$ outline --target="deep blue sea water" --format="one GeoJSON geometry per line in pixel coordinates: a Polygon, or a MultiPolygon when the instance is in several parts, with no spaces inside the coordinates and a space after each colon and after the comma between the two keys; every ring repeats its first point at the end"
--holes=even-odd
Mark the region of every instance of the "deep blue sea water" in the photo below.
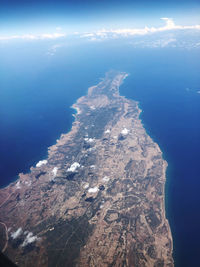
{"type": "Polygon", "coordinates": [[[200,147],[200,94],[196,92],[200,89],[200,54],[198,50],[159,49],[135,49],[130,46],[112,43],[104,44],[82,44],[81,46],[71,45],[62,48],[53,56],[47,55],[47,45],[25,45],[19,43],[12,46],[8,45],[1,47],[0,54],[1,59],[0,66],[0,185],[4,186],[16,179],[18,172],[27,172],[30,167],[47,156],[47,147],[55,143],[60,134],[70,130],[73,119],[72,115],[73,111],[70,107],[78,98],[86,93],[88,87],[96,84],[106,71],[114,69],[131,73],[120,88],[121,94],[133,99],[138,100],[143,111],[141,115],[145,128],[153,139],[160,145],[164,157],[169,165],[167,173],[166,196],[166,209],[174,240],[174,256],[176,267],[184,267],[199,266],[200,214],[199,210],[200,202],[200,159],[199,155],[200,147]]]}

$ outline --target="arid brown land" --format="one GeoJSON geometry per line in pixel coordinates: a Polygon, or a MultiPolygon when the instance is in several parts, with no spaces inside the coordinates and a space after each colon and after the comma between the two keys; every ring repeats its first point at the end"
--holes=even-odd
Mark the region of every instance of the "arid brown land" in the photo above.
{"type": "Polygon", "coordinates": [[[163,160],[160,148],[147,134],[139,118],[140,110],[137,102],[119,95],[119,87],[128,74],[117,72],[109,72],[103,80],[97,85],[89,88],[88,95],[80,98],[73,106],[77,112],[70,132],[62,135],[55,145],[49,148],[47,159],[39,162],[26,174],[20,174],[18,180],[0,191],[0,216],[1,250],[14,262],[20,266],[98,266],[169,267],[173,267],[172,248],[172,238],[170,228],[165,215],[164,194],[167,163],[163,160]]]}

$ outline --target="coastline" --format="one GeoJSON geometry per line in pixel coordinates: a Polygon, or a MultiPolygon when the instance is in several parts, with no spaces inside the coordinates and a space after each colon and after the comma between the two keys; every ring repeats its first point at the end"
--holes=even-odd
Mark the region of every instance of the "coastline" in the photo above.
{"type": "MultiPolygon", "coordinates": [[[[167,178],[167,170],[169,167],[169,165],[165,157],[164,158],[164,153],[161,149],[158,143],[152,136],[150,130],[148,130],[148,129],[143,121],[143,119],[141,118],[143,110],[140,107],[140,106],[139,102],[137,102],[139,110],[140,110],[139,117],[140,120],[142,125],[145,130],[147,134],[158,147],[162,154],[163,160],[165,165],[164,170],[165,181],[164,186],[164,203],[162,211],[163,211],[163,218],[167,218],[166,219],[168,226],[168,230],[171,236],[172,242],[172,254],[174,254],[174,249],[173,251],[174,243],[172,233],[169,221],[167,214],[170,211],[167,211],[168,207],[168,192],[167,194],[168,186],[169,182],[167,178]]],[[[175,260],[173,257],[174,263],[175,265],[175,260]]]]}
{"type": "Polygon", "coordinates": [[[143,118],[142,120],[142,115],[143,111],[141,107],[140,108],[140,103],[138,100],[137,105],[138,103],[138,108],[140,109],[140,113],[139,118],[147,134],[149,135],[153,142],[157,144],[159,148],[162,153],[162,156],[165,163],[166,164],[165,169],[165,175],[164,192],[164,202],[163,211],[163,215],[166,219],[168,223],[168,230],[171,236],[172,240],[172,252],[174,263],[175,266],[176,262],[174,252],[174,241],[170,224],[169,219],[169,213],[170,211],[168,209],[168,189],[169,183],[172,181],[168,180],[171,178],[169,176],[168,178],[169,165],[166,157],[163,151],[163,148],[161,151],[160,145],[159,147],[158,141],[155,141],[155,137],[152,137],[152,133],[151,132],[145,124],[143,118]]]}
{"type": "MultiPolygon", "coordinates": [[[[168,186],[170,182],[170,177],[168,177],[167,172],[168,174],[169,164],[164,152],[163,149],[160,148],[159,141],[155,141],[156,138],[154,137],[152,137],[152,133],[151,132],[148,128],[144,122],[143,118],[142,120],[142,115],[143,111],[141,107],[140,108],[140,103],[138,100],[137,105],[138,103],[138,108],[140,109],[140,113],[139,118],[147,134],[151,138],[153,142],[157,144],[159,148],[162,153],[162,156],[164,161],[166,165],[165,170],[165,176],[164,193],[165,191],[164,198],[164,215],[168,222],[169,226],[170,233],[171,231],[171,229],[169,221],[167,214],[169,213],[168,208],[168,186]]],[[[173,238],[172,233],[171,233],[172,239],[172,246],[173,244],[173,238]]]]}
{"type": "MultiPolygon", "coordinates": [[[[168,209],[168,188],[170,181],[171,183],[170,177],[168,177],[168,171],[170,167],[165,153],[164,154],[163,147],[161,150],[159,143],[159,139],[157,142],[155,135],[154,137],[149,127],[148,128],[144,121],[144,118],[142,118],[144,112],[140,105],[141,105],[140,101],[137,101],[131,98],[129,98],[136,102],[138,107],[139,113],[139,119],[148,136],[150,137],[153,142],[153,143],[157,144],[158,147],[162,154],[163,161],[164,161],[166,165],[165,170],[165,174],[164,193],[164,200],[163,213],[164,219],[165,217],[168,223],[168,230],[170,233],[172,240],[172,253],[175,257],[173,248],[174,246],[174,242],[170,225],[169,218],[170,214],[169,216],[170,211],[168,209]]],[[[175,259],[173,256],[174,263],[175,265],[175,259]]],[[[120,94],[121,96],[122,90],[120,90],[120,94]]],[[[129,75],[130,74],[126,75],[129,76],[129,75]]],[[[124,96],[125,98],[127,97],[125,96],[124,96]]]]}
{"type": "MultiPolygon", "coordinates": [[[[12,190],[10,197],[14,197],[10,204],[12,208],[12,202],[20,205],[22,199],[19,195],[28,196],[28,201],[24,205],[32,205],[36,198],[42,201],[43,205],[47,205],[51,198],[56,196],[56,202],[51,205],[51,211],[61,213],[58,218],[69,221],[71,217],[77,218],[77,210],[81,213],[87,208],[87,203],[96,199],[101,204],[100,194],[106,203],[101,209],[101,218],[96,215],[95,220],[104,220],[103,224],[97,224],[95,231],[90,233],[87,243],[87,247],[81,248],[80,255],[80,265],[84,265],[84,258],[91,253],[91,249],[97,250],[102,248],[94,247],[94,241],[97,236],[105,231],[104,227],[108,227],[109,231],[113,232],[112,224],[120,223],[119,216],[123,217],[129,211],[128,204],[135,209],[134,214],[130,213],[130,218],[139,211],[138,231],[134,234],[139,235],[139,240],[145,237],[152,237],[150,244],[156,248],[159,258],[152,258],[148,254],[149,243],[143,252],[150,264],[161,261],[159,257],[163,257],[162,261],[166,261],[173,266],[171,256],[167,254],[173,247],[171,240],[171,233],[165,210],[165,195],[163,191],[165,187],[167,162],[162,158],[162,152],[156,142],[148,135],[140,117],[141,110],[137,102],[119,95],[119,87],[125,76],[125,72],[117,76],[109,77],[88,91],[89,95],[79,98],[73,107],[77,112],[70,131],[60,135],[55,144],[49,147],[46,163],[39,166],[31,167],[29,174],[20,174],[18,180],[4,191],[12,190]],[[108,118],[103,127],[95,131],[94,123],[99,127],[100,120],[88,120],[84,122],[86,116],[92,119],[100,115],[105,118],[110,114],[112,119],[108,118]],[[94,178],[80,173],[85,169],[86,173],[91,173],[91,166],[95,166],[94,178]],[[113,176],[108,183],[102,186],[102,180],[106,177],[106,173],[113,176]],[[87,153],[91,153],[90,166],[84,167],[88,162],[83,159],[87,153]],[[145,191],[139,179],[144,179],[145,183],[149,190],[145,191]],[[61,189],[66,182],[65,190],[69,190],[67,196],[61,189]],[[80,178],[79,183],[73,181],[74,175],[80,178]],[[69,172],[80,167],[80,171],[69,174],[69,172]],[[89,182],[91,187],[85,192],[84,188],[89,182]],[[118,204],[118,212],[114,212],[116,200],[118,204]],[[80,197],[85,198],[85,202],[79,202],[80,197]],[[64,214],[66,209],[70,210],[69,215],[64,214]],[[117,176],[122,177],[117,179],[118,187],[115,186],[117,176]],[[126,190],[121,192],[120,188],[125,186],[126,190]],[[70,151],[76,149],[70,157],[70,151]],[[79,164],[81,157],[84,163],[79,164]],[[155,219],[155,225],[150,221],[155,219]],[[167,241],[167,248],[163,247],[167,241]],[[63,202],[62,197],[68,201],[63,202]],[[126,205],[126,199],[130,199],[126,205]],[[114,112],[114,119],[111,112],[114,112]],[[106,100],[102,103],[102,98],[106,100]],[[133,177],[131,173],[136,173],[133,177]],[[147,178],[147,173],[151,178],[147,178]],[[145,221],[145,229],[143,225],[145,221]]],[[[25,214],[28,222],[24,221],[24,228],[34,229],[34,220],[38,221],[41,216],[40,205],[36,210],[38,218],[34,218],[33,222],[29,222],[29,215],[25,214]]],[[[35,241],[41,239],[40,232],[35,231],[35,241]]],[[[41,231],[52,231],[52,224],[41,231]]],[[[108,260],[112,262],[114,255],[110,251],[108,260]]],[[[132,252],[125,260],[132,261],[132,252]]],[[[111,238],[105,238],[107,248],[111,238]]],[[[8,221],[10,227],[11,218],[4,214],[8,221]]],[[[17,225],[21,225],[21,220],[17,217],[17,225]]],[[[131,251],[131,242],[127,249],[131,251]]],[[[50,209],[46,209],[47,217],[50,209]]],[[[96,260],[100,263],[100,255],[96,260]]],[[[89,220],[89,225],[95,223],[89,220]]],[[[57,220],[53,223],[57,226],[57,220]]],[[[143,262],[142,256],[139,260],[143,262]]],[[[30,215],[32,210],[29,207],[30,215]]]]}

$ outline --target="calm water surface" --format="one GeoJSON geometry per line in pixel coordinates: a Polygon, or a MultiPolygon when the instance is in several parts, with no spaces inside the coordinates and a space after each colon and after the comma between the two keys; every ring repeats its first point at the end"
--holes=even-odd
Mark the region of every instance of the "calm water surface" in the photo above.
{"type": "Polygon", "coordinates": [[[200,94],[196,91],[200,90],[200,55],[198,51],[186,51],[161,49],[136,50],[128,46],[124,49],[116,45],[96,46],[91,44],[90,47],[86,46],[75,48],[62,49],[54,56],[48,56],[44,47],[32,47],[20,50],[20,45],[2,50],[0,68],[0,186],[4,186],[16,179],[18,172],[27,172],[30,167],[47,156],[47,147],[55,143],[60,134],[70,130],[73,119],[71,106],[77,98],[85,94],[88,87],[96,84],[106,71],[113,69],[129,72],[130,76],[125,81],[120,89],[121,94],[133,99],[138,100],[143,111],[141,115],[144,125],[149,134],[160,146],[169,165],[167,173],[166,200],[166,209],[174,240],[174,256],[177,267],[184,267],[199,266],[200,215],[199,211],[200,199],[200,164],[199,160],[200,142],[200,94]]]}

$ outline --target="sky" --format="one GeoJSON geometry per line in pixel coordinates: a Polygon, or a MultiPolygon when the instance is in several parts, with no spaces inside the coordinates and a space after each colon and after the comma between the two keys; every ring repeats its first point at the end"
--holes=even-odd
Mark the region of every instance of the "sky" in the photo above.
{"type": "Polygon", "coordinates": [[[200,24],[200,1],[194,0],[169,0],[165,1],[155,0],[131,0],[101,0],[97,1],[93,0],[56,0],[58,1],[46,0],[41,1],[35,0],[0,0],[0,36],[19,34],[37,34],[59,32],[64,29],[65,33],[72,33],[78,31],[84,32],[106,28],[119,28],[142,27],[146,25],[149,27],[154,26],[160,27],[163,23],[160,18],[165,17],[174,19],[178,25],[191,25],[200,24]]]}

